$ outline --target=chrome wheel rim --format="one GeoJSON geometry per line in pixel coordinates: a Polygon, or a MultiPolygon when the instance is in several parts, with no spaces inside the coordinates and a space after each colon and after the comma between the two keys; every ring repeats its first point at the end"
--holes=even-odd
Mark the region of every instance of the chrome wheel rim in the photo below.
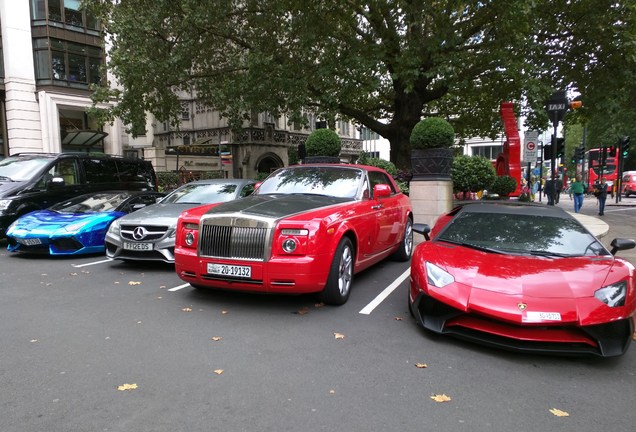
{"type": "Polygon", "coordinates": [[[408,221],[405,231],[404,246],[404,250],[407,256],[411,256],[413,247],[413,235],[412,224],[408,221]]]}
{"type": "Polygon", "coordinates": [[[346,296],[349,291],[351,285],[352,277],[352,263],[353,261],[351,249],[349,247],[345,247],[342,252],[340,259],[339,270],[338,285],[341,296],[346,296]]]}

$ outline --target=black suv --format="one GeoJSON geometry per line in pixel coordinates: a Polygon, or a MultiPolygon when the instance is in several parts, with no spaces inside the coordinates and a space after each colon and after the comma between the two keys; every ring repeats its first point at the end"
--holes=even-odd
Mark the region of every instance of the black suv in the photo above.
{"type": "Polygon", "coordinates": [[[31,211],[48,207],[66,199],[88,193],[109,190],[157,190],[157,184],[155,172],[150,162],[139,159],[129,159],[115,156],[74,153],[49,154],[44,153],[22,153],[0,160],[0,237],[4,237],[7,228],[18,217],[31,211]]]}

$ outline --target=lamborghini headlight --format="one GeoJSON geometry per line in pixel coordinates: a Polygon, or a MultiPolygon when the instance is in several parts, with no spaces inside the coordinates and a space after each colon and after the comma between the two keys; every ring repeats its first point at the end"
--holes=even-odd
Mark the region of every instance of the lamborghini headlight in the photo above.
{"type": "Polygon", "coordinates": [[[624,306],[625,304],[627,289],[627,281],[621,281],[616,283],[609,285],[598,290],[594,293],[595,298],[606,304],[610,307],[617,307],[624,306]]]}
{"type": "Polygon", "coordinates": [[[82,221],[84,222],[80,222],[65,226],[64,228],[67,232],[71,233],[75,233],[78,231],[88,223],[87,221],[82,221]]]}
{"type": "Polygon", "coordinates": [[[426,262],[426,268],[427,280],[429,284],[439,288],[441,288],[454,282],[454,277],[450,274],[439,267],[429,262],[426,262]]]}

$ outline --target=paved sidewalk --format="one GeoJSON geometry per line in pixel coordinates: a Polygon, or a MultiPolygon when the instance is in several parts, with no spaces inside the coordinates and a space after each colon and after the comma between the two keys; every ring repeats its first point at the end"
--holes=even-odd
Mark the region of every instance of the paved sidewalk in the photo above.
{"type": "Polygon", "coordinates": [[[608,234],[609,230],[609,225],[599,218],[593,216],[585,215],[579,213],[575,213],[572,211],[567,211],[589,230],[593,234],[598,238],[601,238],[608,234]]]}

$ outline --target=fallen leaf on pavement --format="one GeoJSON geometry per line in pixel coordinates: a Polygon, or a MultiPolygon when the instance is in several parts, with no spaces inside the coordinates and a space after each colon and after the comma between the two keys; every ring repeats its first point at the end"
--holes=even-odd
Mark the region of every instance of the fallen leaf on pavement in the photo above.
{"type": "Polygon", "coordinates": [[[393,318],[397,321],[402,321],[403,319],[401,317],[397,316],[393,318]]]}
{"type": "Polygon", "coordinates": [[[568,417],[569,415],[570,414],[566,412],[555,408],[553,408],[549,410],[552,414],[558,417],[568,417]]]}
{"type": "Polygon", "coordinates": [[[187,312],[191,312],[192,310],[193,309],[189,307],[186,307],[182,308],[182,311],[187,312]]]}
{"type": "Polygon", "coordinates": [[[221,313],[224,314],[224,315],[230,313],[226,310],[222,310],[221,313]]]}
{"type": "Polygon", "coordinates": [[[299,315],[304,315],[308,313],[309,312],[309,308],[308,307],[304,307],[300,309],[295,313],[299,315]]]}
{"type": "Polygon", "coordinates": [[[222,340],[222,337],[218,336],[215,336],[210,339],[213,341],[218,341],[222,340]]]}
{"type": "Polygon", "coordinates": [[[69,273],[70,276],[76,276],[79,274],[77,273],[73,272],[75,273],[69,273]]]}
{"type": "Polygon", "coordinates": [[[426,368],[428,367],[427,364],[423,363],[416,363],[415,366],[417,368],[426,368]]]}
{"type": "Polygon", "coordinates": [[[345,338],[344,334],[338,333],[339,332],[334,332],[334,335],[335,339],[343,339],[345,338]]]}
{"type": "Polygon", "coordinates": [[[142,283],[138,281],[130,281],[129,280],[128,285],[139,285],[142,283]]]}
{"type": "Polygon", "coordinates": [[[218,375],[219,375],[223,374],[224,370],[222,369],[218,369],[214,370],[214,373],[218,375]]]}
{"type": "Polygon", "coordinates": [[[137,384],[124,384],[117,387],[118,390],[121,391],[136,389],[138,388],[137,384]]]}
{"type": "Polygon", "coordinates": [[[430,398],[436,402],[441,403],[451,401],[451,398],[448,396],[444,394],[440,394],[442,395],[434,395],[430,398]]]}

